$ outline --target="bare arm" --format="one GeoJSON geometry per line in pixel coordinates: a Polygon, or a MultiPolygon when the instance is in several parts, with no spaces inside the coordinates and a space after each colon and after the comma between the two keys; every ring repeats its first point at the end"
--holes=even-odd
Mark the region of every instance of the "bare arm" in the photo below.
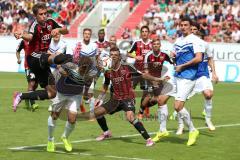
{"type": "Polygon", "coordinates": [[[179,72],[188,67],[191,66],[195,65],[201,62],[202,60],[202,53],[198,52],[199,53],[196,53],[194,58],[190,61],[181,65],[176,66],[175,70],[177,71],[175,72],[179,72]]]}
{"type": "Polygon", "coordinates": [[[33,36],[32,34],[28,33],[24,33],[17,31],[19,32],[15,32],[14,35],[16,39],[18,39],[22,38],[24,40],[28,41],[28,42],[32,40],[33,36]]]}
{"type": "Polygon", "coordinates": [[[21,64],[20,54],[21,53],[17,51],[16,53],[17,61],[18,64],[21,64]]]}
{"type": "Polygon", "coordinates": [[[68,29],[65,27],[61,27],[63,28],[56,28],[51,31],[51,35],[54,36],[58,34],[59,33],[64,35],[69,33],[68,29]]]}
{"type": "Polygon", "coordinates": [[[209,67],[211,68],[212,74],[212,79],[214,83],[218,83],[219,79],[216,73],[214,59],[213,61],[213,57],[209,57],[208,62],[209,67]]]}

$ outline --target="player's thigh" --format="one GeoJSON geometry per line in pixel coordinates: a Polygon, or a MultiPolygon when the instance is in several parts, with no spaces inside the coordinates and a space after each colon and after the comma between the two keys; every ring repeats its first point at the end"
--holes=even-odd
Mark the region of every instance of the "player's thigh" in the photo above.
{"type": "Polygon", "coordinates": [[[119,101],[112,98],[110,98],[106,103],[102,104],[103,105],[101,107],[105,108],[106,112],[110,114],[116,113],[115,112],[118,107],[120,103],[119,101]]]}
{"type": "Polygon", "coordinates": [[[187,98],[193,90],[195,83],[195,81],[193,80],[184,79],[180,78],[176,78],[176,88],[177,88],[175,100],[182,101],[186,101],[187,98]]]}
{"type": "Polygon", "coordinates": [[[194,92],[198,93],[202,92],[206,90],[210,90],[213,91],[213,86],[210,78],[206,77],[207,76],[203,76],[199,78],[196,80],[196,83],[193,90],[194,90],[194,92]]]}
{"type": "Polygon", "coordinates": [[[50,68],[46,68],[48,69],[43,69],[39,71],[36,75],[36,76],[41,87],[44,88],[48,85],[55,85],[55,81],[53,76],[50,70],[50,68]]]}
{"type": "Polygon", "coordinates": [[[69,97],[70,102],[68,106],[67,105],[69,112],[73,113],[77,113],[79,110],[82,99],[82,95],[76,95],[69,97]]]}
{"type": "Polygon", "coordinates": [[[55,112],[60,113],[65,106],[69,103],[67,99],[67,97],[62,94],[58,92],[57,92],[56,96],[53,100],[52,98],[53,101],[52,106],[52,112],[55,112]]]}
{"type": "Polygon", "coordinates": [[[135,113],[135,99],[125,99],[127,100],[122,100],[120,103],[119,108],[124,111],[126,112],[131,111],[134,113],[135,113]]]}

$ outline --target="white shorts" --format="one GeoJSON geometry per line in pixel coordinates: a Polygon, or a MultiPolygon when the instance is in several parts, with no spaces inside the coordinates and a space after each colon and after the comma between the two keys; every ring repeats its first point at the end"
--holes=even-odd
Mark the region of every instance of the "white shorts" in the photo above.
{"type": "Polygon", "coordinates": [[[200,93],[204,91],[205,90],[212,90],[213,92],[213,86],[210,78],[205,77],[207,76],[203,76],[201,77],[196,80],[196,83],[192,92],[189,96],[188,98],[190,98],[196,94],[196,93],[200,93]]]}
{"type": "Polygon", "coordinates": [[[186,100],[190,94],[192,92],[196,82],[196,80],[191,80],[180,78],[175,77],[176,81],[176,89],[177,87],[176,93],[175,100],[183,101],[187,101],[186,100]]]}
{"type": "Polygon", "coordinates": [[[60,111],[64,108],[72,112],[76,112],[77,113],[80,107],[81,102],[82,98],[82,95],[79,95],[67,96],[58,92],[57,93],[57,94],[55,98],[54,99],[52,106],[52,111],[55,112],[62,112],[60,111]]]}
{"type": "Polygon", "coordinates": [[[210,78],[205,77],[207,76],[203,76],[199,78],[196,80],[196,83],[193,90],[195,91],[193,92],[201,92],[205,90],[212,90],[213,92],[213,86],[210,78]]]}
{"type": "Polygon", "coordinates": [[[162,95],[167,95],[168,96],[175,97],[176,95],[176,83],[175,78],[170,77],[172,78],[166,83],[165,83],[161,92],[162,95]]]}

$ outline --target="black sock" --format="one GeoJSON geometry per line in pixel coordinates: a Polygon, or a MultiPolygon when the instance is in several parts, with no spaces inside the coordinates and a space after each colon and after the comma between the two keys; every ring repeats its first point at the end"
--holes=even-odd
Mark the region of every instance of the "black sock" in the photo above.
{"type": "Polygon", "coordinates": [[[139,122],[136,118],[132,123],[134,126],[143,137],[145,140],[149,139],[150,137],[148,133],[141,122],[139,122]]]}
{"type": "Polygon", "coordinates": [[[108,131],[108,128],[105,117],[103,116],[99,118],[97,118],[97,121],[99,125],[104,132],[108,131]]]}
{"type": "Polygon", "coordinates": [[[34,100],[30,100],[31,107],[33,104],[35,104],[35,101],[34,100]]]}
{"type": "Polygon", "coordinates": [[[23,99],[38,100],[40,100],[49,99],[48,94],[46,90],[39,90],[35,91],[27,93],[22,93],[21,97],[19,98],[23,99]]]}
{"type": "Polygon", "coordinates": [[[142,103],[144,99],[143,96],[141,99],[139,113],[142,114],[143,114],[145,109],[145,106],[142,105],[142,103]]]}

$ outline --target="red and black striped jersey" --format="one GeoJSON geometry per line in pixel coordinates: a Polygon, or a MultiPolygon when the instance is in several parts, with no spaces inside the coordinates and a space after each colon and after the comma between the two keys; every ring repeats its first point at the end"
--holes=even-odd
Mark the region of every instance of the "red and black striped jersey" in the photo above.
{"type": "Polygon", "coordinates": [[[147,53],[144,60],[144,68],[147,69],[148,69],[150,75],[151,74],[153,76],[157,77],[161,77],[161,74],[164,61],[166,61],[172,64],[172,62],[169,56],[165,53],[161,52],[155,53],[152,51],[151,51],[147,53]]]}
{"type": "Polygon", "coordinates": [[[139,71],[133,66],[129,64],[125,63],[121,63],[121,64],[117,70],[111,70],[110,73],[110,79],[112,83],[113,87],[114,95],[113,93],[113,98],[118,100],[131,99],[135,98],[134,90],[133,89],[132,82],[133,76],[141,76],[142,73],[139,71]]]}
{"type": "Polygon", "coordinates": [[[29,29],[29,33],[33,35],[33,37],[31,41],[29,43],[29,51],[30,53],[34,52],[38,53],[39,52],[47,52],[48,49],[51,41],[52,36],[51,35],[51,31],[56,28],[61,28],[61,25],[56,22],[55,20],[51,19],[47,19],[44,25],[40,25],[36,20],[32,23],[29,29]]]}
{"type": "Polygon", "coordinates": [[[24,51],[24,55],[25,53],[24,57],[25,61],[24,62],[24,68],[27,69],[29,68],[27,61],[27,56],[30,55],[29,50],[29,42],[25,41],[26,40],[21,40],[16,50],[17,52],[21,52],[22,48],[24,51]]]}
{"type": "Polygon", "coordinates": [[[138,40],[134,42],[133,43],[129,51],[130,53],[134,51],[135,51],[137,57],[138,56],[143,56],[143,60],[141,61],[136,61],[134,66],[138,69],[138,70],[143,71],[144,67],[144,59],[146,54],[151,50],[152,50],[152,44],[151,40],[149,40],[145,43],[141,38],[140,40],[138,40]]]}

